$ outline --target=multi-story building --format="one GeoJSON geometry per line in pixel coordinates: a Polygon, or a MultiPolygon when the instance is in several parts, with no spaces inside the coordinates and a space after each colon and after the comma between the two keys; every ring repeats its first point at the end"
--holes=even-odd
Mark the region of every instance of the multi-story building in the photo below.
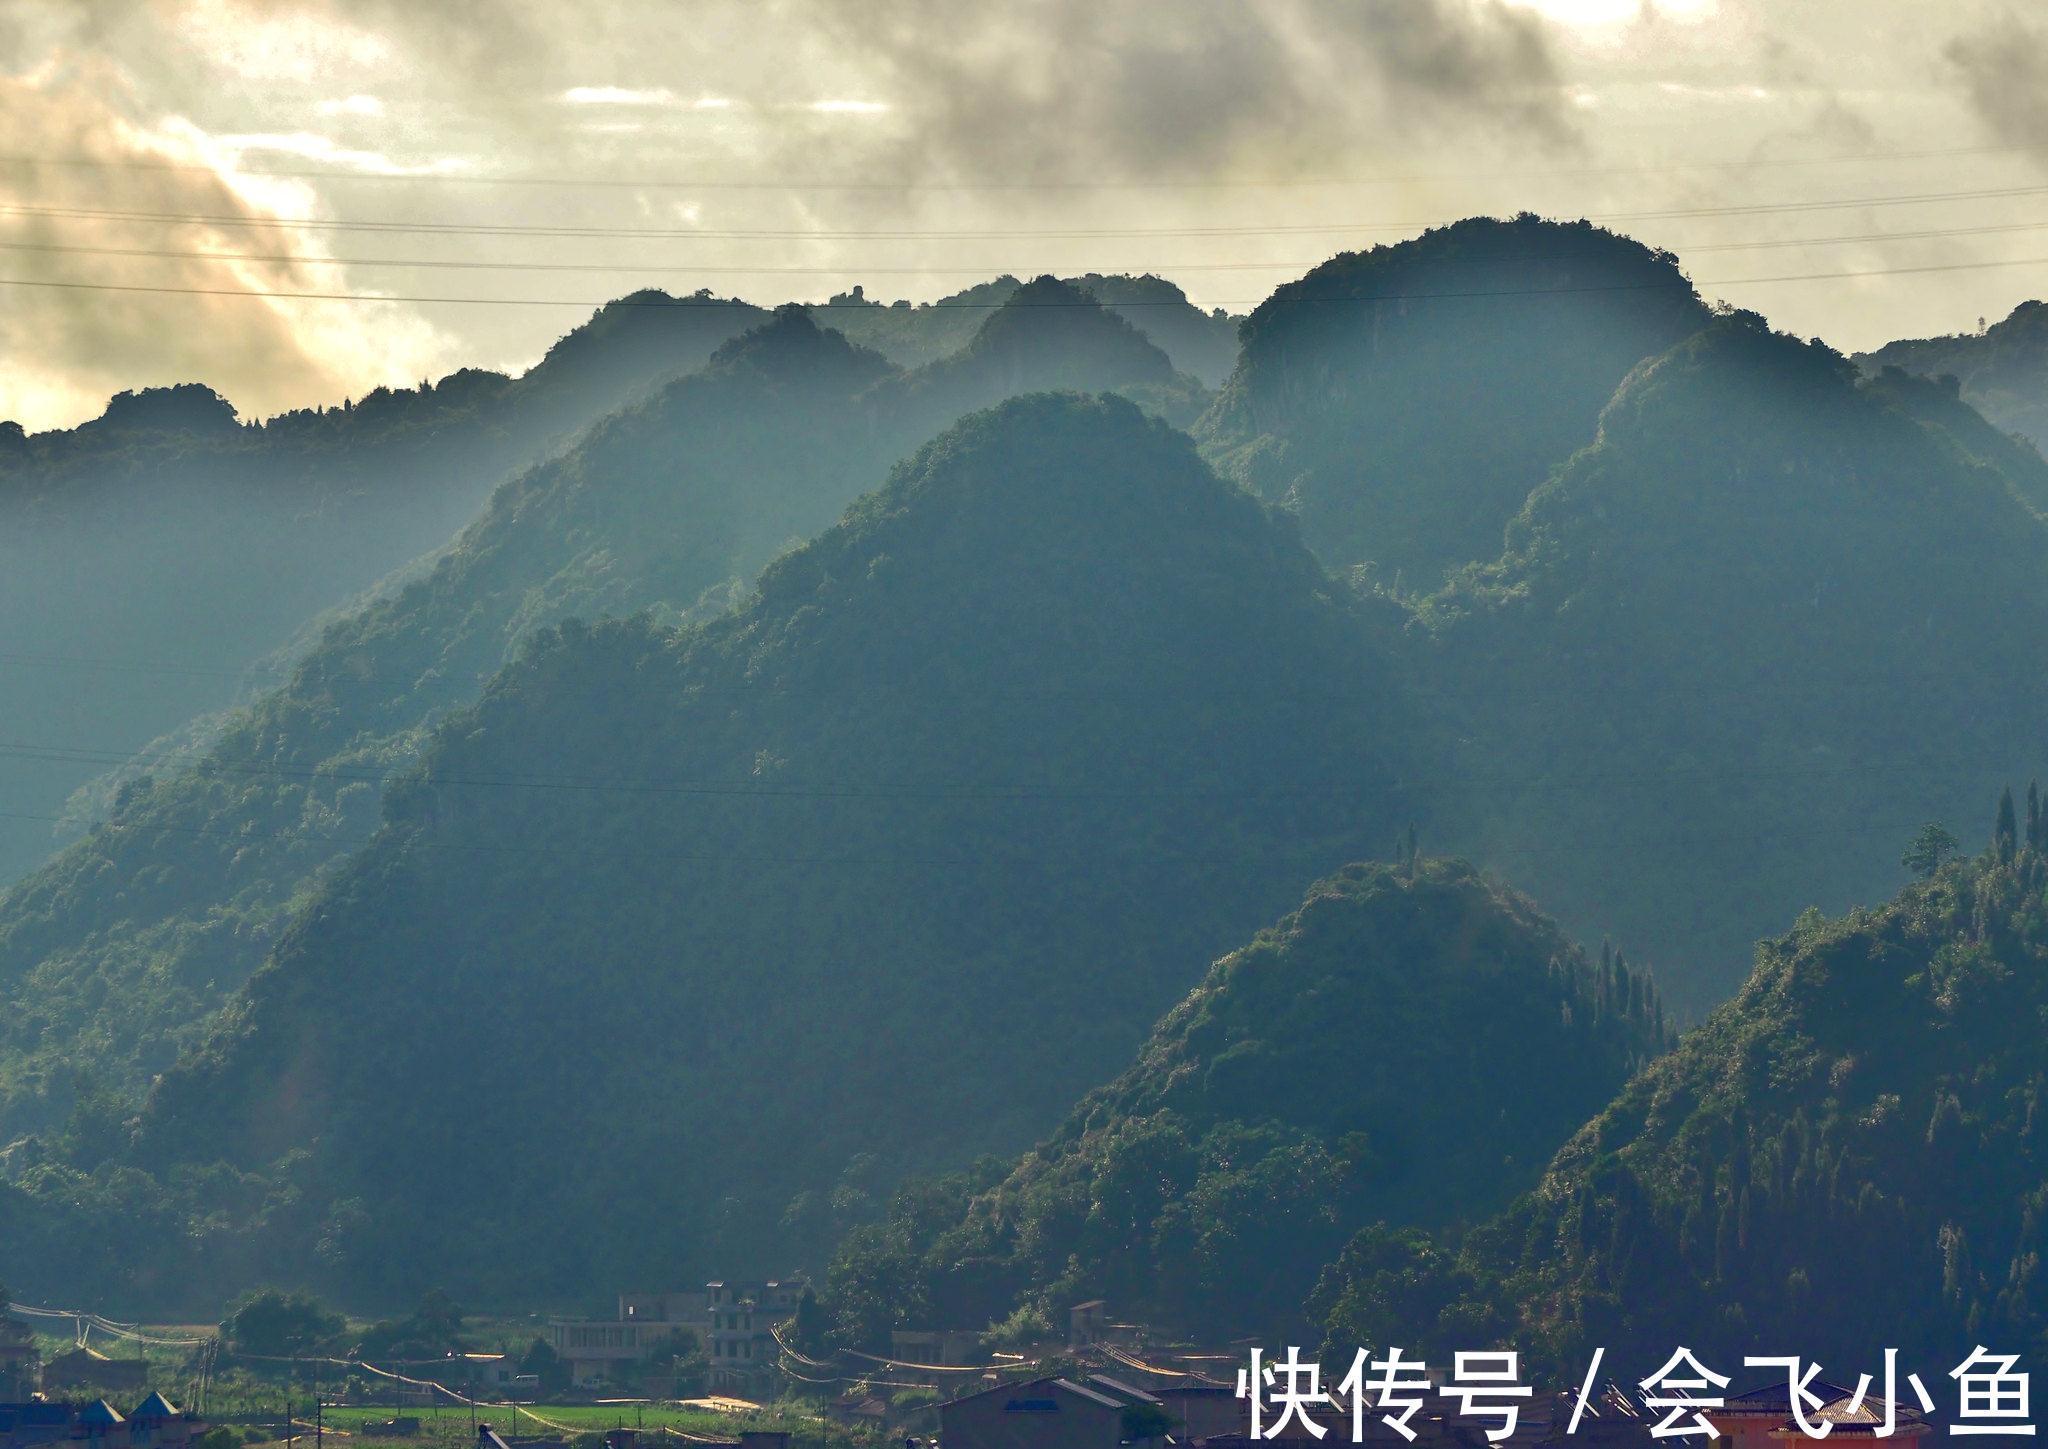
{"type": "Polygon", "coordinates": [[[549,1323],[547,1342],[568,1369],[572,1383],[581,1388],[593,1388],[608,1382],[616,1383],[628,1376],[633,1366],[666,1352],[683,1351],[685,1336],[701,1336],[705,1328],[702,1291],[658,1294],[620,1294],[617,1318],[610,1320],[556,1320],[549,1323]]]}
{"type": "Polygon", "coordinates": [[[754,1282],[719,1280],[707,1284],[708,1339],[711,1386],[715,1392],[747,1396],[771,1388],[779,1372],[780,1353],[774,1334],[776,1327],[794,1316],[806,1284],[793,1280],[754,1282]]]}

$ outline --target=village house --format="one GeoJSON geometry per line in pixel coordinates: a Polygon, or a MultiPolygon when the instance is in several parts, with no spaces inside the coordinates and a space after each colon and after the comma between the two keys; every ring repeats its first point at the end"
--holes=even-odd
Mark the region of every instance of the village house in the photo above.
{"type": "Polygon", "coordinates": [[[148,1363],[141,1359],[116,1359],[101,1354],[88,1346],[81,1346],[52,1357],[42,1367],[42,1386],[46,1391],[80,1387],[119,1391],[139,1390],[145,1387],[148,1379],[148,1363]]]}
{"type": "Polygon", "coordinates": [[[980,1364],[983,1360],[981,1334],[966,1330],[896,1330],[891,1333],[890,1357],[900,1363],[946,1367],[966,1367],[980,1364]]]}
{"type": "MultiPolygon", "coordinates": [[[[1729,1449],[1777,1449],[1789,1440],[1808,1438],[1793,1417],[1790,1381],[1786,1379],[1726,1399],[1723,1405],[1705,1413],[1729,1449]]],[[[1851,1409],[1852,1390],[1818,1379],[1807,1386],[1807,1391],[1822,1407],[1808,1410],[1805,1418],[1817,1428],[1825,1423],[1827,1438],[1875,1437],[1884,1420],[1885,1403],[1872,1397],[1851,1409]]],[[[1923,1416],[1902,1406],[1894,1406],[1894,1427],[1888,1438],[1910,1440],[1925,1436],[1933,1431],[1923,1416]]]]}
{"type": "Polygon", "coordinates": [[[708,1326],[704,1307],[709,1294],[699,1289],[693,1292],[620,1294],[616,1319],[607,1320],[554,1320],[547,1325],[547,1342],[567,1369],[572,1383],[578,1388],[593,1388],[622,1379],[632,1367],[663,1351],[680,1351],[678,1340],[687,1335],[703,1336],[708,1326]]]}
{"type": "Polygon", "coordinates": [[[773,1388],[780,1375],[780,1351],[774,1329],[794,1316],[806,1284],[796,1280],[757,1283],[719,1280],[708,1284],[710,1386],[716,1392],[756,1398],[773,1388]]]}
{"type": "Polygon", "coordinates": [[[9,1319],[0,1316],[0,1400],[25,1399],[40,1385],[40,1356],[32,1334],[9,1319]]]}
{"type": "Polygon", "coordinates": [[[665,1353],[682,1352],[684,1337],[695,1336],[708,1359],[711,1388],[716,1392],[746,1395],[769,1390],[778,1372],[779,1352],[773,1329],[793,1316],[806,1285],[797,1279],[751,1282],[716,1280],[697,1290],[620,1294],[615,1319],[555,1320],[547,1325],[547,1342],[567,1368],[573,1385],[585,1389],[626,1380],[636,1366],[665,1353]]]}
{"type": "Polygon", "coordinates": [[[949,1449],[1113,1449],[1123,1444],[1163,1438],[1168,1421],[1156,1396],[1101,1374],[1082,1378],[1046,1377],[999,1385],[960,1396],[939,1405],[940,1442],[949,1449]]]}
{"type": "Polygon", "coordinates": [[[58,1444],[68,1449],[186,1449],[208,1427],[199,1416],[182,1411],[161,1394],[152,1392],[125,1416],[104,1400],[80,1401],[54,1401],[38,1397],[23,1402],[0,1403],[0,1449],[36,1449],[58,1444]]]}
{"type": "MultiPolygon", "coordinates": [[[[791,1436],[787,1430],[749,1430],[740,1432],[731,1439],[716,1440],[699,1437],[692,1441],[696,1449],[789,1449],[791,1436]]],[[[604,1439],[606,1449],[651,1449],[651,1445],[663,1442],[662,1436],[647,1434],[633,1428],[620,1428],[605,1432],[604,1439]]],[[[490,1445],[479,1449],[491,1449],[490,1445]]]]}

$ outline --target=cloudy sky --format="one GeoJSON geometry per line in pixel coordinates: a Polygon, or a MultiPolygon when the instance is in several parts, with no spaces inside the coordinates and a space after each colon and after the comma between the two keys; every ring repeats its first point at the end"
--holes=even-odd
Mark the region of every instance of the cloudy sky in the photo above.
{"type": "Polygon", "coordinates": [[[641,286],[818,300],[859,281],[870,295],[929,299],[1002,271],[1155,271],[1203,302],[1240,311],[1325,256],[1474,212],[1588,216],[1676,251],[1703,289],[1846,348],[1972,326],[2048,289],[2048,25],[1986,0],[1050,0],[133,0],[0,0],[0,416],[42,429],[96,414],[114,390],[190,380],[213,383],[251,417],[476,365],[523,368],[597,302],[641,286]]]}

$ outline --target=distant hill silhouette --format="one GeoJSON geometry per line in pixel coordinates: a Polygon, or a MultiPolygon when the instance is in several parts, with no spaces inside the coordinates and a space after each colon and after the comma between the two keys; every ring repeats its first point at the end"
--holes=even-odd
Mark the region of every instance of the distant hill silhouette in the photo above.
{"type": "Polygon", "coordinates": [[[1505,524],[1555,465],[1592,440],[1598,414],[1628,371],[1701,326],[1707,313],[1671,257],[1584,222],[1556,223],[1524,217],[1509,221],[1468,219],[1398,244],[1340,256],[1276,290],[1243,324],[1243,354],[1199,433],[1209,455],[1227,475],[1300,513],[1305,541],[1333,570],[1370,563],[1380,579],[1427,592],[1458,564],[1498,554],[1505,524]]]}

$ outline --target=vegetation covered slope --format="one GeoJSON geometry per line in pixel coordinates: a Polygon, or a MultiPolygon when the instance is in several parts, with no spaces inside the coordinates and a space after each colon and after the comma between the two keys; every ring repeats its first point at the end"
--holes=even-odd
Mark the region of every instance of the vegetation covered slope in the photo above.
{"type": "Polygon", "coordinates": [[[2048,633],[2048,533],[2001,472],[1858,377],[1844,357],[1731,314],[1637,371],[1604,412],[1598,438],[1529,498],[1497,563],[1467,571],[1428,604],[1443,689],[1465,713],[1470,834],[1453,832],[1461,849],[1506,869],[1578,931],[1611,929],[1657,963],[1666,992],[1690,1014],[1737,986],[1728,969],[1757,937],[1812,903],[1831,910],[1890,891],[1898,879],[1893,841],[1921,820],[1960,821],[1990,782],[2048,766],[2036,681],[2022,663],[2048,633]]]}
{"type": "MultiPolygon", "coordinates": [[[[2003,320],[1977,333],[1895,341],[1856,360],[1874,372],[1890,365],[1926,377],[1952,376],[1959,380],[1962,397],[2000,428],[2021,435],[2038,448],[2048,448],[2048,303],[2023,302],[2003,320]]],[[[2036,499],[2037,506],[2048,506],[2048,500],[2036,499]]]]}
{"type": "Polygon", "coordinates": [[[86,1089],[133,1095],[196,1039],[208,1014],[254,969],[292,907],[319,872],[374,830],[382,779],[411,758],[431,721],[470,700],[532,631],[573,615],[590,618],[654,609],[671,622],[725,606],[733,591],[779,551],[826,526],[897,458],[957,416],[1019,388],[1128,385],[1171,398],[1180,384],[1164,356],[1122,322],[1057,283],[1036,283],[989,319],[963,353],[907,377],[791,308],[719,350],[709,367],[603,425],[566,457],[508,481],[457,543],[418,579],[331,625],[285,686],[230,720],[198,764],[126,783],[111,822],[0,899],[0,1091],[0,1135],[61,1124],[86,1089]]]}
{"type": "Polygon", "coordinates": [[[1244,322],[1238,367],[1202,426],[1206,449],[1227,475],[1298,511],[1309,547],[1332,569],[1372,563],[1382,580],[1426,592],[1462,562],[1497,556],[1505,524],[1555,465],[1591,440],[1600,411],[1629,370],[1701,326],[1707,314],[1671,257],[1585,223],[1557,224],[1525,216],[1512,221],[1466,220],[1399,244],[1340,256],[1277,291],[1244,322]]]}
{"type": "Polygon", "coordinates": [[[1887,365],[1868,377],[1864,385],[1872,393],[1931,427],[1945,432],[1972,457],[2004,474],[2016,495],[2035,512],[2048,512],[2048,461],[2024,435],[2003,431],[1962,397],[1959,382],[1951,375],[1927,377],[1887,365]]]}
{"type": "MultiPolygon", "coordinates": [[[[1201,961],[1271,917],[1310,877],[1393,836],[1405,812],[1393,782],[1412,765],[1413,727],[1385,652],[1386,614],[1329,592],[1312,558],[1253,500],[1213,476],[1184,437],[1123,401],[1040,394],[973,417],[924,447],[829,533],[771,566],[746,609],[676,635],[646,619],[552,632],[438,732],[420,767],[390,793],[380,838],[319,888],[207,1048],[166,1075],[153,1095],[138,1155],[53,1180],[73,1205],[128,1191],[125,1161],[143,1161],[193,1215],[123,1212],[115,1221],[173,1223],[186,1269],[243,1277],[285,1264],[372,1292],[431,1275],[464,1291],[541,1293],[601,1281],[678,1281],[818,1252],[796,1198],[868,1158],[884,1178],[1023,1146],[1126,1058],[1201,961]],[[207,1193],[221,1160],[293,1187],[274,1239],[256,1219],[271,1187],[240,1186],[251,1237],[207,1193]],[[1340,677],[1373,684],[1361,707],[1330,712],[1302,684],[1340,677]]],[[[108,1272],[105,1244],[48,1238],[9,1274],[19,1281],[108,1272]]],[[[152,1262],[149,1244],[127,1241],[115,1263],[152,1262]]],[[[73,1207],[62,1232],[104,1221],[73,1207]]]]}
{"type": "Polygon", "coordinates": [[[1057,1131],[1010,1168],[988,1167],[903,1189],[883,1222],[854,1231],[834,1261],[826,1303],[852,1347],[886,1349],[891,1327],[979,1326],[1017,1314],[1051,1324],[1070,1303],[1102,1296],[1126,1312],[1216,1335],[1291,1329],[1318,1271],[1356,1227],[1378,1220],[1435,1225],[1491,1212],[1533,1182],[1545,1158],[1665,1040],[1663,1019],[1650,978],[1613,959],[1591,964],[1527,901],[1489,884],[1462,861],[1350,866],[1313,886],[1299,907],[1219,962],[1153,1030],[1131,1067],[1083,1099],[1057,1131]]]}
{"type": "MultiPolygon", "coordinates": [[[[1003,304],[1024,282],[1006,274],[926,304],[884,303],[868,298],[860,286],[809,309],[820,326],[831,328],[909,368],[929,363],[965,347],[988,314],[1003,304]]],[[[1175,368],[1210,388],[1219,387],[1232,371],[1237,354],[1236,319],[1219,309],[1205,312],[1194,306],[1178,286],[1160,277],[1092,273],[1067,279],[1070,285],[1091,296],[1135,328],[1170,358],[1175,368]]]]}
{"type": "MultiPolygon", "coordinates": [[[[1829,920],[1811,911],[1790,932],[1759,944],[1754,971],[1737,996],[1641,1073],[1560,1152],[1533,1193],[1465,1244],[1461,1257],[1418,1252],[1406,1265],[1415,1305],[1452,1303],[1440,1324],[1468,1336],[1485,1325],[1566,1362],[1598,1344],[1652,1369],[1677,1341],[1725,1359],[1792,1343],[1839,1375],[1870,1370],[1887,1346],[1941,1373],[1980,1341],[2006,1352],[2039,1353],[2048,1332],[2048,1295],[2040,1263],[2048,1241],[2048,1158],[2041,1119],[2048,1055],[2048,841],[2032,807],[1979,858],[1951,862],[1889,903],[1829,920]]],[[[1377,1275],[1337,1269],[1320,1295],[1340,1321],[1371,1299],[1377,1275]]]]}
{"type": "Polygon", "coordinates": [[[468,370],[417,389],[380,389],[339,408],[303,411],[245,426],[223,399],[197,384],[115,397],[103,417],[70,430],[26,436],[12,423],[0,428],[0,617],[8,622],[5,687],[0,687],[0,780],[11,814],[0,822],[0,885],[12,880],[52,853],[71,793],[106,768],[195,717],[236,703],[239,686],[275,681],[275,673],[250,667],[291,640],[309,618],[349,600],[458,531],[505,475],[560,448],[580,429],[670,377],[701,365],[712,349],[762,315],[755,309],[707,295],[677,299],[656,293],[621,299],[561,341],[522,378],[468,370]]]}

